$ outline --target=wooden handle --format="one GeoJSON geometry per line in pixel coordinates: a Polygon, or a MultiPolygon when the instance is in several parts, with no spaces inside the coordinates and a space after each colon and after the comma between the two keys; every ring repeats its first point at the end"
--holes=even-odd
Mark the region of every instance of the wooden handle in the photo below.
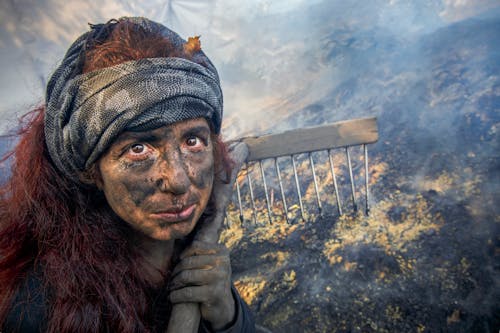
{"type": "Polygon", "coordinates": [[[376,118],[362,118],[360,119],[348,120],[325,125],[290,130],[281,133],[265,135],[257,137],[246,137],[241,140],[247,144],[249,151],[248,162],[270,158],[302,153],[355,145],[372,143],[378,141],[378,132],[376,118]]]}
{"type": "MultiPolygon", "coordinates": [[[[168,326],[167,333],[194,333],[198,332],[201,317],[198,303],[180,303],[173,306],[168,326]]],[[[218,239],[218,230],[224,218],[223,214],[222,216],[217,216],[205,229],[200,229],[195,238],[206,242],[216,243],[218,239]]]]}
{"type": "Polygon", "coordinates": [[[173,306],[168,326],[167,333],[194,333],[198,332],[199,325],[201,316],[198,303],[180,303],[173,306]]]}

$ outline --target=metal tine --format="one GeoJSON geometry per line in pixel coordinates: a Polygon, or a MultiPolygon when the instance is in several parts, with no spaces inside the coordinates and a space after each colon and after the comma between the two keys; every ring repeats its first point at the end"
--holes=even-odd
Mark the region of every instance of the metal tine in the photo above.
{"type": "Polygon", "coordinates": [[[294,158],[294,155],[291,155],[292,164],[294,173],[297,191],[298,196],[299,200],[299,204],[301,213],[301,216],[304,221],[306,221],[304,210],[302,202],[302,198],[300,188],[296,166],[294,158]]]}
{"type": "Polygon", "coordinates": [[[367,217],[369,214],[370,209],[369,206],[369,183],[368,179],[369,175],[368,168],[368,154],[367,145],[365,144],[363,144],[364,152],[365,172],[365,196],[366,206],[365,210],[367,217]]]}
{"type": "Polygon", "coordinates": [[[227,211],[228,210],[224,211],[224,216],[223,225],[224,225],[229,228],[231,226],[230,224],[230,220],[227,215],[227,211]]]}
{"type": "Polygon", "coordinates": [[[241,197],[241,195],[239,183],[237,178],[235,182],[236,184],[237,196],[239,208],[240,215],[239,216],[240,221],[242,224],[244,219],[243,216],[243,211],[241,197]]]}
{"type": "Polygon", "coordinates": [[[345,147],[346,154],[348,165],[349,173],[351,188],[352,198],[353,202],[353,206],[354,212],[357,212],[358,208],[357,207],[355,196],[354,180],[353,175],[351,161],[348,147],[345,147]]]}
{"type": "Polygon", "coordinates": [[[249,188],[250,195],[251,199],[252,208],[254,220],[254,223],[257,224],[257,216],[254,198],[254,196],[251,178],[250,175],[250,170],[247,163],[246,168],[247,166],[247,177],[249,188]]]}
{"type": "Polygon", "coordinates": [[[322,207],[319,192],[317,180],[316,176],[314,163],[313,159],[312,154],[310,151],[308,154],[313,177],[313,181],[314,183],[317,201],[320,215],[323,216],[322,211],[322,207]]]}
{"type": "Polygon", "coordinates": [[[272,224],[271,208],[271,204],[269,198],[269,197],[266,180],[264,170],[262,164],[262,160],[259,160],[259,165],[262,177],[265,195],[266,202],[267,206],[268,212],[269,223],[272,224]]]}
{"type": "Polygon", "coordinates": [[[337,184],[336,177],[334,169],[334,165],[333,160],[331,154],[331,149],[329,149],[328,152],[329,159],[332,176],[336,198],[339,214],[340,215],[342,215],[342,207],[340,202],[340,198],[337,184]]]}
{"type": "Polygon", "coordinates": [[[284,212],[286,223],[289,223],[288,216],[288,209],[287,207],[285,193],[283,188],[282,179],[280,174],[280,170],[278,162],[277,157],[274,158],[275,167],[277,175],[281,193],[283,205],[284,212]]]}

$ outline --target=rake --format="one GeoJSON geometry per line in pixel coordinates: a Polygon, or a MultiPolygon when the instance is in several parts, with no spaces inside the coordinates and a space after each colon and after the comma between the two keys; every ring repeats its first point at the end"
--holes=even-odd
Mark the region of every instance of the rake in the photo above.
{"type": "MultiPolygon", "coordinates": [[[[378,132],[376,118],[364,118],[338,122],[319,126],[290,130],[285,132],[255,137],[246,137],[238,140],[246,143],[249,149],[249,155],[246,161],[246,168],[240,172],[235,183],[236,200],[238,208],[240,222],[244,222],[242,187],[246,185],[250,203],[246,205],[251,207],[254,223],[257,223],[257,209],[256,200],[260,199],[266,203],[267,216],[269,223],[273,223],[273,195],[274,191],[270,193],[268,182],[270,174],[266,175],[264,164],[273,164],[274,180],[277,180],[276,191],[279,186],[283,214],[286,222],[290,223],[289,215],[290,211],[282,175],[283,171],[280,167],[280,163],[289,161],[293,171],[294,188],[301,217],[305,221],[310,214],[306,214],[303,191],[299,178],[305,174],[298,171],[297,165],[300,158],[306,161],[309,165],[318,210],[320,215],[324,214],[324,209],[313,155],[318,155],[325,151],[328,157],[329,171],[331,175],[333,188],[332,195],[335,199],[335,205],[340,216],[344,213],[345,207],[340,191],[341,186],[338,182],[339,172],[336,168],[333,156],[338,150],[343,151],[344,159],[347,168],[345,177],[348,181],[351,207],[357,213],[360,203],[364,202],[364,214],[369,215],[369,189],[368,144],[376,142],[378,138],[378,132]],[[364,200],[357,200],[356,195],[356,189],[355,178],[353,174],[352,151],[357,146],[362,147],[362,154],[364,177],[359,177],[364,179],[364,200]],[[257,196],[255,192],[256,184],[253,180],[256,172],[261,180],[262,196],[257,196]]],[[[232,204],[233,210],[236,209],[236,205],[232,204]]]]}
{"type": "MultiPolygon", "coordinates": [[[[252,175],[257,165],[260,173],[267,210],[269,222],[273,222],[272,214],[273,196],[269,194],[267,180],[263,164],[269,160],[273,162],[280,190],[285,220],[289,222],[288,214],[289,210],[287,203],[284,183],[278,160],[286,158],[291,159],[296,190],[302,219],[307,220],[305,212],[297,165],[297,159],[302,155],[307,155],[312,174],[318,208],[321,215],[323,211],[313,155],[322,151],[327,150],[337,206],[338,214],[343,215],[343,207],[332,155],[332,150],[344,149],[350,187],[353,211],[358,211],[358,204],[356,199],[355,182],[350,150],[355,146],[362,146],[364,158],[365,200],[365,213],[369,214],[368,165],[368,155],[367,144],[376,142],[378,138],[378,132],[375,118],[365,118],[346,121],[320,126],[292,130],[281,133],[255,137],[247,137],[236,141],[244,141],[248,148],[248,155],[246,159],[246,168],[238,174],[235,185],[240,221],[244,222],[241,187],[245,181],[247,185],[254,222],[257,223],[257,210],[256,201],[259,197],[255,195],[252,175]]],[[[192,333],[197,332],[200,319],[199,306],[195,303],[183,303],[174,305],[167,332],[172,333],[188,332],[192,333]]],[[[221,224],[224,219],[223,215],[204,226],[197,232],[197,238],[209,242],[217,242],[221,224]]],[[[226,216],[226,221],[230,220],[226,216]]]]}

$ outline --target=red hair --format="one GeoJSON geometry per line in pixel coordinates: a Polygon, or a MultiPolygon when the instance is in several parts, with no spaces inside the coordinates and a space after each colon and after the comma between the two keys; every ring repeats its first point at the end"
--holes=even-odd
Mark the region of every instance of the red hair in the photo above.
{"type": "MultiPolygon", "coordinates": [[[[147,332],[165,328],[168,321],[169,305],[166,295],[155,298],[159,290],[143,277],[144,261],[132,241],[133,230],[125,223],[121,222],[108,205],[103,195],[96,188],[78,185],[60,174],[49,157],[44,136],[44,115],[45,109],[42,105],[27,115],[19,133],[20,139],[12,154],[11,178],[0,188],[0,323],[4,322],[12,306],[13,296],[29,273],[39,270],[41,283],[51,305],[47,315],[49,332],[99,332],[104,327],[116,332],[147,332]],[[157,301],[164,305],[161,313],[154,310],[159,307],[157,301]]],[[[106,41],[97,43],[85,53],[85,60],[82,70],[89,71],[118,64],[125,61],[151,57],[181,56],[190,60],[190,55],[183,50],[177,50],[163,37],[149,33],[127,21],[121,21],[111,26],[112,31],[106,41]]],[[[229,174],[232,166],[225,146],[219,137],[214,135],[216,170],[224,169],[229,174]]]]}

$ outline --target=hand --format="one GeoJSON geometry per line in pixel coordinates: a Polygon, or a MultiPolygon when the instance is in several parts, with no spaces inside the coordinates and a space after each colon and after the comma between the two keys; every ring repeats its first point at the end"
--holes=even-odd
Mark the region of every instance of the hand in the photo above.
{"type": "Polygon", "coordinates": [[[225,327],[233,321],[235,314],[235,302],[232,295],[231,288],[231,269],[229,256],[229,252],[222,244],[215,244],[199,241],[195,241],[180,254],[180,261],[175,267],[172,275],[173,277],[170,284],[170,299],[173,304],[180,303],[190,303],[188,302],[200,303],[200,310],[202,318],[210,323],[213,330],[219,330],[225,327]]]}
{"type": "Polygon", "coordinates": [[[171,290],[171,303],[180,305],[174,307],[167,331],[176,333],[182,329],[197,331],[197,324],[191,325],[199,320],[199,315],[196,314],[197,309],[187,305],[201,302],[201,314],[204,319],[209,322],[214,330],[222,329],[233,320],[235,313],[235,306],[230,289],[231,285],[231,270],[228,251],[222,246],[216,245],[221,226],[224,219],[224,213],[231,196],[234,183],[238,172],[248,155],[248,146],[241,142],[235,142],[228,147],[231,158],[235,163],[230,181],[227,185],[219,180],[215,181],[212,194],[215,205],[214,215],[205,219],[196,234],[194,243],[181,254],[181,261],[174,269],[171,290]],[[189,318],[197,318],[194,322],[189,318]]]}

